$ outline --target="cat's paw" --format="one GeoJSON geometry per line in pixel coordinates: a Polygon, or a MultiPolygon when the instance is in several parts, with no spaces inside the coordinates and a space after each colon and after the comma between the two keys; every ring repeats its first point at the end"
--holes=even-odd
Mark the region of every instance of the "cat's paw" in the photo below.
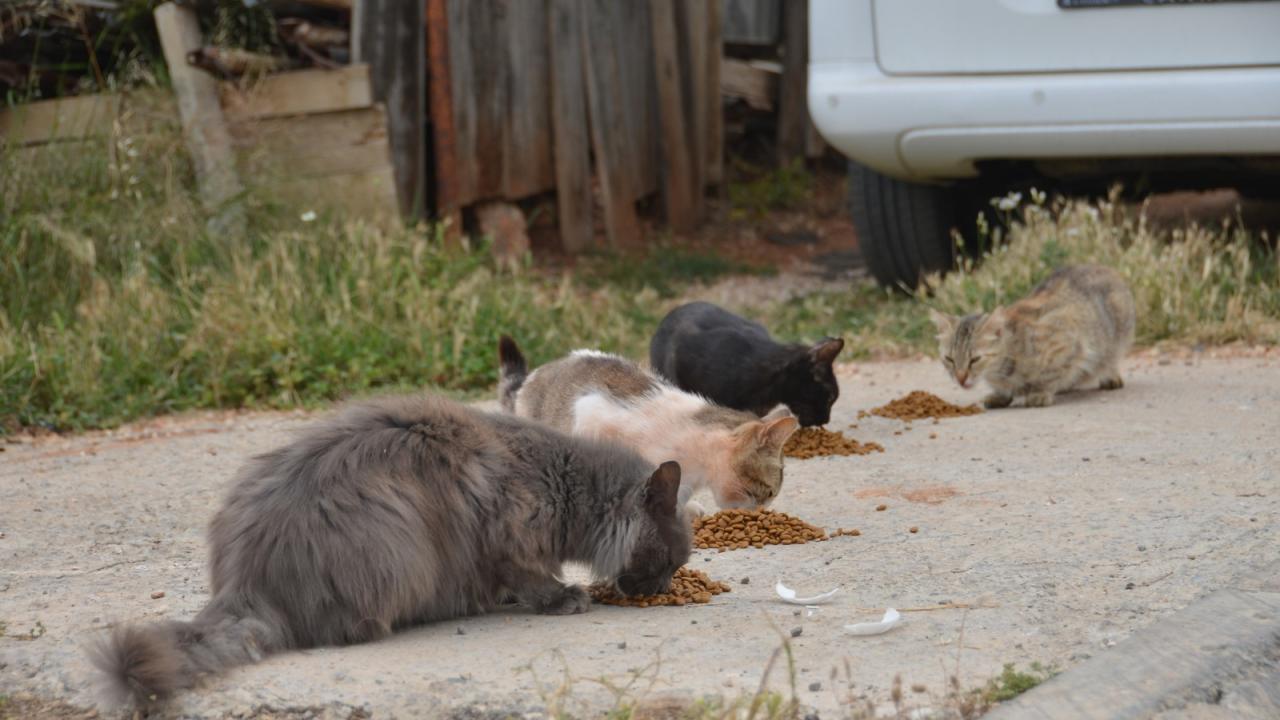
{"type": "Polygon", "coordinates": [[[1124,387],[1124,380],[1118,375],[1102,379],[1099,384],[1099,388],[1102,390],[1116,390],[1124,387]]]}
{"type": "Polygon", "coordinates": [[[1052,405],[1054,401],[1054,395],[1051,393],[1038,393],[1027,395],[1025,399],[1025,407],[1047,407],[1052,405]]]}
{"type": "Polygon", "coordinates": [[[538,608],[538,613],[550,615],[568,615],[584,613],[588,611],[591,601],[589,594],[584,588],[578,585],[564,586],[561,592],[554,597],[549,599],[538,608]]]}
{"type": "Polygon", "coordinates": [[[993,393],[986,396],[982,401],[985,408],[990,409],[998,409],[1008,407],[1012,401],[1012,396],[1004,395],[997,393],[993,393]]]}
{"type": "Polygon", "coordinates": [[[699,502],[691,500],[685,506],[685,514],[687,518],[692,519],[704,516],[707,514],[706,508],[699,502]]]}

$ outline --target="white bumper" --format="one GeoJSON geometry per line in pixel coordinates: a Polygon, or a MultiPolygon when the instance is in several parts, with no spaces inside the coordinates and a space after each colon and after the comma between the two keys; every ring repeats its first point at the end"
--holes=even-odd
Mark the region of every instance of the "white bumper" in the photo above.
{"type": "Polygon", "coordinates": [[[1046,74],[946,76],[886,76],[872,59],[812,61],[809,68],[808,103],[815,125],[827,141],[842,153],[885,174],[909,180],[936,180],[976,175],[975,160],[1218,155],[1280,155],[1280,67],[1046,74]]]}

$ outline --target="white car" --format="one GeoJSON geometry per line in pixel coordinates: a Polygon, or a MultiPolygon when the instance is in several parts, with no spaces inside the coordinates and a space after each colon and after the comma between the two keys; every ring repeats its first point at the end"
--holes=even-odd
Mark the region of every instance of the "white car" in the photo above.
{"type": "Polygon", "coordinates": [[[1095,190],[1121,177],[1148,189],[1236,186],[1245,194],[1280,193],[1280,1],[1264,0],[1229,2],[1184,0],[810,0],[809,110],[816,126],[829,143],[850,158],[850,207],[863,252],[874,275],[884,284],[915,286],[922,271],[948,268],[953,261],[952,227],[971,228],[980,203],[1017,185],[1095,190]]]}

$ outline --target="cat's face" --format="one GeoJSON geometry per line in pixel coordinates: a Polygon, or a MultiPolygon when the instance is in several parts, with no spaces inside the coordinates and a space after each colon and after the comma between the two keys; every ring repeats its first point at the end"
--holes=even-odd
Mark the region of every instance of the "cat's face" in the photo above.
{"type": "Polygon", "coordinates": [[[668,591],[674,572],[688,561],[692,544],[692,526],[676,506],[681,473],[679,463],[669,461],[662,464],[648,480],[645,491],[643,519],[631,554],[616,581],[619,590],[626,595],[650,595],[668,591]]]}
{"type": "Polygon", "coordinates": [[[973,314],[962,317],[951,316],[931,310],[931,316],[938,330],[939,354],[945,368],[961,387],[968,388],[985,375],[1003,355],[1002,345],[1004,336],[1005,315],[1002,309],[998,308],[989,314],[973,314]]]}
{"type": "Polygon", "coordinates": [[[760,421],[745,423],[733,431],[732,465],[738,486],[731,488],[712,488],[720,508],[750,508],[767,506],[779,494],[783,480],[783,446],[798,426],[797,419],[784,408],[771,413],[760,421]]]}
{"type": "Polygon", "coordinates": [[[833,371],[833,363],[845,343],[840,338],[825,338],[789,364],[786,371],[787,376],[784,380],[788,387],[785,394],[787,405],[799,420],[799,424],[805,427],[823,425],[829,422],[831,409],[839,395],[839,387],[833,371]]]}

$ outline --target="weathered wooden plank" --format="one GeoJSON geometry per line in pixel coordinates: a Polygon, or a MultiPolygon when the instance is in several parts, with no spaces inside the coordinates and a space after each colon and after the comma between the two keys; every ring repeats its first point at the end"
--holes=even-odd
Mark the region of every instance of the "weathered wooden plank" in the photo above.
{"type": "Polygon", "coordinates": [[[698,215],[696,196],[700,195],[693,168],[695,158],[687,124],[688,116],[681,87],[678,65],[679,55],[677,43],[675,0],[649,0],[653,45],[653,66],[656,80],[664,167],[663,198],[668,223],[676,232],[687,232],[698,225],[698,215]]]}
{"type": "Polygon", "coordinates": [[[71,140],[97,136],[105,136],[111,132],[113,122],[119,111],[119,94],[96,94],[27,103],[10,109],[0,109],[0,142],[16,145],[38,144],[56,140],[71,140]]]}
{"type": "Polygon", "coordinates": [[[504,69],[507,76],[508,105],[503,124],[503,196],[513,199],[525,197],[554,188],[554,167],[552,158],[550,104],[547,2],[509,2],[505,7],[507,36],[506,41],[508,64],[504,69]]]}
{"type": "Polygon", "coordinates": [[[658,119],[655,79],[653,73],[652,46],[649,9],[646,2],[621,2],[609,7],[610,26],[622,75],[620,93],[624,106],[625,132],[629,140],[626,145],[627,155],[624,161],[632,174],[632,188],[637,200],[658,191],[661,173],[660,129],[658,119]]]}
{"type": "Polygon", "coordinates": [[[721,91],[723,95],[742,99],[752,108],[764,111],[772,111],[775,107],[780,75],[778,70],[757,62],[747,62],[730,58],[724,58],[721,67],[721,91]]]}
{"type": "Polygon", "coordinates": [[[431,156],[434,164],[435,209],[438,220],[444,224],[446,241],[457,245],[461,238],[461,219],[457,171],[457,137],[455,125],[455,109],[451,79],[449,47],[448,0],[427,0],[426,28],[428,61],[429,107],[432,132],[431,156]]]}
{"type": "Polygon", "coordinates": [[[399,201],[401,212],[410,217],[421,215],[425,206],[424,184],[425,176],[426,58],[424,24],[425,6],[423,2],[401,2],[397,0],[361,0],[359,30],[362,59],[369,64],[373,99],[385,106],[399,201]]]}
{"type": "Polygon", "coordinates": [[[202,36],[194,9],[169,2],[155,8],[154,18],[183,124],[187,147],[192,159],[203,205],[210,211],[219,211],[215,220],[222,230],[234,230],[243,225],[242,209],[226,204],[243,191],[236,172],[230,138],[219,101],[217,81],[210,75],[188,65],[186,58],[188,53],[202,46],[202,36]]]}
{"type": "Polygon", "coordinates": [[[609,10],[614,0],[586,0],[580,20],[580,39],[586,67],[587,100],[593,148],[603,202],[607,235],[613,247],[623,249],[639,246],[641,231],[635,208],[631,174],[623,163],[628,154],[626,148],[627,138],[623,130],[626,126],[620,94],[620,74],[613,36],[609,31],[609,10]]]}
{"type": "Polygon", "coordinates": [[[711,184],[719,184],[723,181],[724,151],[724,124],[723,101],[720,93],[721,83],[723,51],[723,5],[717,0],[708,0],[706,49],[707,55],[706,71],[707,75],[706,84],[708,108],[708,118],[706,156],[706,181],[711,184]]]}
{"type": "Polygon", "coordinates": [[[230,126],[242,168],[251,176],[264,175],[307,177],[368,172],[392,165],[385,114],[380,107],[237,123],[230,126]]]}
{"type": "Polygon", "coordinates": [[[790,0],[784,4],[783,31],[783,68],[778,109],[777,150],[780,164],[786,165],[805,156],[807,126],[809,122],[807,103],[808,15],[808,0],[790,0]]]}
{"type": "Polygon", "coordinates": [[[683,14],[683,30],[686,85],[688,89],[686,109],[690,136],[691,168],[694,206],[698,220],[702,217],[705,204],[704,196],[707,183],[707,142],[709,130],[708,116],[710,112],[712,96],[718,98],[718,87],[708,87],[707,58],[707,11],[710,0],[687,0],[680,4],[683,14]]]}
{"type": "Polygon", "coordinates": [[[369,65],[361,63],[334,70],[312,69],[281,73],[267,76],[247,88],[241,89],[228,81],[220,84],[221,103],[228,120],[234,122],[252,119],[367,108],[373,105],[373,96],[369,65]]]}
{"type": "Polygon", "coordinates": [[[583,55],[578,35],[579,14],[583,11],[583,0],[549,0],[548,26],[554,159],[559,229],[563,248],[568,252],[580,252],[594,246],[591,180],[590,141],[585,94],[583,55]]]}

